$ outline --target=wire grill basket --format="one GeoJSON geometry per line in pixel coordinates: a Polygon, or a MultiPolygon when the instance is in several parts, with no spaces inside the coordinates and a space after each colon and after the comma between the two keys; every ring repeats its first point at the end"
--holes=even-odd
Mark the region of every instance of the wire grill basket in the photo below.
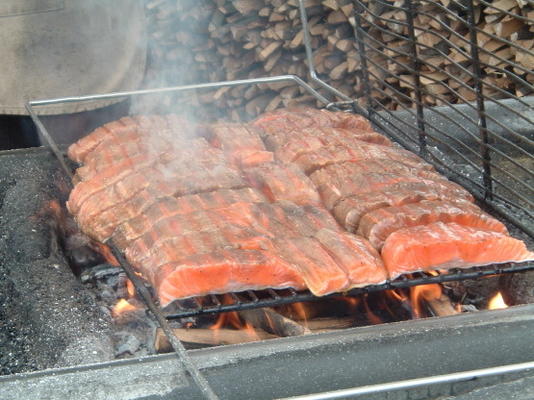
{"type": "Polygon", "coordinates": [[[410,0],[392,2],[380,0],[365,1],[355,0],[355,35],[360,55],[363,96],[359,100],[371,120],[407,147],[417,152],[453,178],[462,183],[486,202],[519,224],[532,235],[533,231],[534,109],[532,62],[534,51],[531,47],[534,33],[527,30],[534,22],[524,15],[533,15],[517,7],[509,9],[499,8],[500,2],[495,2],[410,0]],[[519,21],[520,31],[504,30],[502,26],[510,21],[519,21]]]}

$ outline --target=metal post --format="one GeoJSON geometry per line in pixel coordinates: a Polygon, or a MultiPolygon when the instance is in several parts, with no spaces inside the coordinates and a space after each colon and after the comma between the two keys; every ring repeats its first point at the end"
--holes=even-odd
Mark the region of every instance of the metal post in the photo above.
{"type": "Polygon", "coordinates": [[[412,55],[412,65],[415,88],[416,116],[418,130],[419,150],[420,155],[424,157],[427,151],[427,138],[425,130],[425,123],[422,99],[422,87],[420,77],[421,63],[418,56],[417,47],[417,43],[415,34],[414,21],[415,12],[412,0],[405,0],[405,7],[407,10],[407,21],[410,40],[410,48],[412,55]]]}
{"type": "Polygon", "coordinates": [[[218,397],[212,389],[206,379],[202,375],[194,363],[189,357],[185,348],[179,339],[175,335],[166,319],[154,302],[150,293],[141,280],[135,273],[130,265],[116,246],[112,243],[108,243],[109,247],[128,277],[132,282],[137,291],[143,299],[145,303],[156,319],[162,330],[166,336],[184,368],[190,375],[206,399],[213,400],[218,400],[218,397]]]}
{"type": "Polygon", "coordinates": [[[472,0],[466,0],[467,13],[467,18],[469,31],[471,59],[474,76],[477,108],[478,114],[478,126],[481,142],[480,149],[483,166],[483,173],[484,195],[485,199],[491,200],[493,197],[493,189],[490,152],[486,118],[484,101],[482,73],[479,56],[474,5],[472,0]]]}
{"type": "Polygon", "coordinates": [[[363,86],[364,94],[367,100],[367,117],[372,120],[373,112],[373,100],[371,94],[371,90],[370,79],[367,62],[367,56],[365,46],[361,15],[360,15],[363,11],[363,6],[360,1],[356,1],[356,6],[354,14],[355,20],[355,37],[358,44],[358,49],[359,53],[360,63],[362,74],[362,82],[363,86]]]}

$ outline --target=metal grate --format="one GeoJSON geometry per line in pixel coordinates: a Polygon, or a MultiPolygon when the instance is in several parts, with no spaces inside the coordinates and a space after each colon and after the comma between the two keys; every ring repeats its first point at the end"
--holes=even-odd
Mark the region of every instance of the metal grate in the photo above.
{"type": "Polygon", "coordinates": [[[511,41],[509,37],[501,37],[481,27],[480,18],[484,18],[486,10],[497,11],[507,18],[524,22],[526,26],[534,24],[534,20],[514,12],[515,8],[504,10],[497,8],[498,3],[469,0],[444,2],[425,0],[386,1],[382,0],[355,1],[355,35],[360,55],[360,67],[363,95],[358,101],[365,110],[365,115],[383,131],[411,150],[416,152],[447,175],[465,186],[486,204],[513,221],[534,236],[534,176],[534,79],[533,70],[518,62],[511,54],[519,52],[525,57],[534,57],[534,49],[523,47],[522,43],[530,43],[534,33],[519,31],[513,34],[517,40],[511,41]],[[510,54],[503,56],[485,47],[490,41],[494,49],[505,47],[510,49],[510,54]]]}
{"type": "MultiPolygon", "coordinates": [[[[281,290],[249,291],[219,295],[213,295],[192,298],[174,302],[165,314],[166,318],[170,320],[203,315],[267,307],[279,306],[299,302],[320,301],[326,297],[339,296],[339,293],[323,297],[317,297],[306,291],[298,292],[290,288],[281,290]]],[[[379,291],[404,288],[427,284],[475,279],[498,274],[514,273],[534,269],[534,262],[526,262],[524,263],[510,263],[465,269],[450,270],[446,273],[435,275],[430,275],[420,272],[414,273],[410,278],[402,276],[395,280],[379,285],[373,285],[362,288],[357,288],[341,294],[345,296],[354,296],[379,291]]]]}

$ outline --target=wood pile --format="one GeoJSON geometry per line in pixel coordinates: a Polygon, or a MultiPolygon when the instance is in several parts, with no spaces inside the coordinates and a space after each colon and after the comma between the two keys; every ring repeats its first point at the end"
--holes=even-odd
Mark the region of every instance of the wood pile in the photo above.
{"type": "MultiPolygon", "coordinates": [[[[441,0],[430,3],[422,0],[417,7],[414,23],[418,57],[420,61],[421,79],[423,103],[429,106],[462,103],[475,100],[476,96],[471,57],[470,32],[467,13],[450,0],[441,0]]],[[[483,82],[483,96],[499,99],[513,96],[522,97],[532,93],[534,56],[534,8],[525,0],[497,0],[492,2],[480,0],[475,8],[475,19],[483,82]]],[[[404,103],[404,107],[414,107],[414,86],[412,48],[409,41],[405,39],[409,36],[405,13],[393,8],[402,6],[403,0],[391,2],[392,7],[383,7],[378,10],[370,2],[363,19],[371,37],[368,43],[377,48],[367,54],[370,72],[374,79],[372,95],[389,109],[403,108],[397,104],[404,103]],[[371,27],[368,22],[373,22],[376,26],[371,27]]]]}
{"type": "MultiPolygon", "coordinates": [[[[149,17],[150,66],[146,83],[147,87],[250,78],[286,74],[307,75],[302,30],[297,0],[147,0],[146,6],[149,17]]],[[[527,0],[497,0],[487,4],[484,0],[477,2],[476,15],[479,40],[482,44],[481,57],[485,79],[484,94],[499,98],[511,95],[523,96],[529,94],[534,75],[531,71],[534,60],[534,9],[527,0]]],[[[429,105],[470,101],[475,98],[470,62],[469,28],[454,15],[466,18],[465,13],[449,0],[440,0],[434,5],[422,0],[418,6],[415,22],[419,56],[422,60],[424,102],[429,105]]],[[[306,0],[316,71],[329,83],[355,99],[362,96],[360,63],[353,31],[355,2],[348,0],[306,0]]],[[[379,51],[369,51],[367,55],[374,78],[373,93],[387,108],[396,109],[399,102],[413,106],[409,99],[414,97],[412,68],[407,30],[405,13],[369,0],[364,0],[368,7],[362,15],[373,45],[379,51]],[[368,21],[378,25],[370,28],[368,21]]],[[[199,92],[197,96],[168,100],[168,104],[179,104],[196,108],[200,105],[212,117],[224,116],[235,120],[252,117],[262,112],[285,106],[316,103],[314,99],[291,83],[278,83],[256,86],[244,86],[199,92]]],[[[394,7],[403,6],[403,0],[389,2],[394,7]]]]}

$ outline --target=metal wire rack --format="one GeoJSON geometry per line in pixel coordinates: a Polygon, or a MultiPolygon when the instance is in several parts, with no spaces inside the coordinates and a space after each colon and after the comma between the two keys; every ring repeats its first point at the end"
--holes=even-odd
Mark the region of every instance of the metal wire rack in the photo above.
{"type": "MultiPolygon", "coordinates": [[[[530,57],[534,56],[534,51],[479,27],[476,22],[482,6],[492,8],[510,17],[532,24],[532,20],[484,1],[451,1],[447,8],[442,2],[431,0],[407,0],[403,2],[355,0],[356,10],[354,17],[356,39],[360,55],[362,84],[364,95],[358,101],[366,108],[366,116],[384,131],[411,150],[418,153],[452,178],[460,182],[486,204],[534,235],[533,211],[534,169],[534,87],[532,83],[532,69],[486,49],[485,45],[491,40],[494,47],[507,46],[530,57]],[[515,90],[494,83],[497,76],[506,80],[515,90]],[[523,92],[532,95],[519,97],[523,92]],[[439,104],[429,108],[428,103],[439,104]]],[[[518,32],[516,34],[531,37],[532,33],[518,32]]]]}
{"type": "MultiPolygon", "coordinates": [[[[406,0],[401,4],[383,0],[355,1],[356,9],[354,16],[355,38],[359,50],[364,97],[354,99],[334,88],[318,76],[314,67],[304,0],[299,0],[310,83],[295,75],[288,75],[123,92],[34,101],[26,104],[28,112],[68,176],[72,178],[72,172],[54,138],[41,121],[35,108],[54,104],[124,98],[169,92],[183,92],[207,90],[228,86],[249,85],[287,81],[301,87],[329,109],[342,109],[362,114],[371,120],[377,128],[409,149],[417,152],[442,172],[465,186],[486,205],[492,208],[534,237],[532,218],[532,176],[534,121],[533,98],[520,98],[506,91],[507,100],[499,100],[485,94],[484,88],[494,86],[482,72],[482,65],[491,68],[529,89],[534,88],[513,71],[526,69],[502,58],[502,64],[491,66],[481,60],[480,54],[487,52],[477,40],[484,33],[473,24],[475,14],[473,0],[467,0],[461,3],[451,0],[452,7],[448,8],[434,1],[422,0],[406,0]],[[418,39],[418,31],[440,36],[429,28],[416,27],[414,23],[418,12],[433,19],[445,29],[450,29],[446,23],[420,8],[425,4],[431,4],[439,8],[446,17],[463,24],[469,35],[460,39],[468,44],[462,48],[443,37],[444,44],[456,48],[468,59],[466,64],[454,63],[473,80],[471,86],[465,82],[458,84],[474,93],[476,102],[472,103],[451,86],[430,77],[425,52],[432,50],[418,39]],[[429,108],[425,102],[426,96],[437,97],[422,82],[423,78],[443,86],[465,103],[456,105],[447,96],[438,96],[441,106],[429,108]],[[389,33],[407,45],[400,50],[380,41],[374,33],[385,30],[384,21],[399,25],[402,29],[389,33]],[[399,78],[404,86],[391,84],[388,78],[395,75],[375,60],[373,53],[403,68],[406,76],[399,78]],[[378,4],[382,10],[397,10],[403,19],[390,20],[369,7],[370,3],[378,4]],[[407,63],[387,54],[397,54],[409,58],[407,63]],[[407,95],[405,88],[412,85],[414,96],[407,95]],[[512,116],[512,122],[503,122],[502,115],[512,116]],[[386,94],[390,102],[384,103],[378,95],[386,94]]],[[[310,293],[291,290],[240,293],[228,294],[234,302],[227,304],[216,296],[179,302],[174,312],[165,314],[154,302],[146,288],[119,250],[111,242],[111,248],[127,274],[164,331],[182,363],[207,398],[218,398],[189,358],[182,345],[167,324],[167,319],[316,300],[310,293]]],[[[494,265],[450,272],[436,276],[422,274],[352,291],[348,295],[433,283],[476,278],[484,276],[534,269],[534,262],[494,265]]],[[[455,81],[459,80],[454,74],[437,66],[435,70],[455,81]]],[[[533,56],[532,51],[523,49],[533,56]]]]}
{"type": "MultiPolygon", "coordinates": [[[[300,302],[321,301],[324,297],[316,297],[307,291],[298,292],[290,288],[279,290],[268,289],[264,291],[249,291],[237,293],[231,293],[224,295],[212,295],[177,301],[171,304],[170,310],[165,313],[166,318],[170,320],[192,317],[208,314],[212,314],[258,308],[278,306],[300,302]]],[[[476,279],[486,276],[526,271],[534,268],[534,262],[512,264],[510,263],[450,271],[444,274],[430,275],[420,272],[414,273],[410,278],[403,276],[393,281],[389,281],[380,285],[373,285],[361,288],[357,288],[344,293],[345,296],[354,296],[379,291],[405,288],[427,284],[476,279]]],[[[339,296],[341,294],[333,294],[325,297],[339,296]]]]}

